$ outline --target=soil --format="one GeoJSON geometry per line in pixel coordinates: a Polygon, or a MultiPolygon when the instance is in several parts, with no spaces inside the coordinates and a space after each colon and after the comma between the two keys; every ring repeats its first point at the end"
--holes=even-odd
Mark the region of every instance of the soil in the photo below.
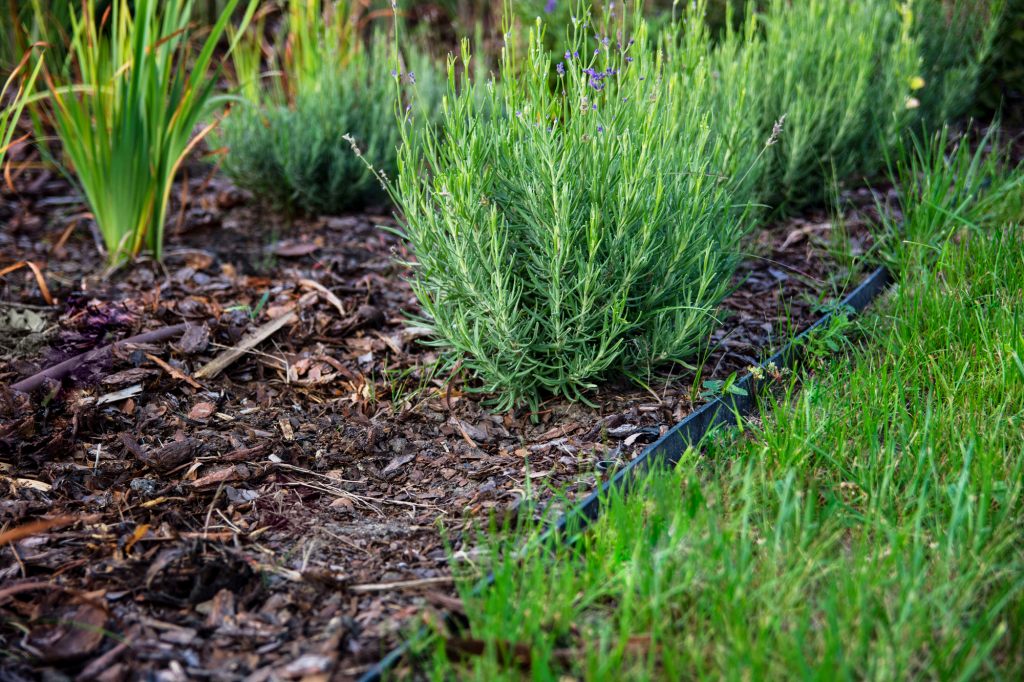
{"type": "MultiPolygon", "coordinates": [[[[396,259],[409,257],[399,239],[375,226],[393,223],[386,208],[360,215],[290,220],[274,214],[200,165],[178,184],[164,263],[142,261],[105,277],[85,205],[61,177],[14,150],[19,169],[0,201],[0,267],[24,260],[37,264],[58,304],[46,305],[36,279],[27,267],[0,278],[0,537],[0,642],[0,679],[136,679],[159,673],[159,679],[350,679],[379,659],[423,613],[457,604],[449,572],[450,557],[470,559],[477,550],[473,529],[489,518],[539,512],[560,488],[569,500],[591,491],[604,472],[626,462],[704,400],[702,381],[741,372],[819,315],[823,305],[854,284],[858,273],[829,255],[842,239],[858,254],[871,247],[864,212],[852,208],[841,231],[826,214],[806,214],[756,234],[697,381],[692,370],[651,378],[649,390],[611,381],[592,393],[593,407],[552,399],[538,412],[491,413],[469,377],[448,369],[413,322],[418,307],[396,259]],[[86,363],[61,382],[49,381],[28,396],[8,386],[64,359],[127,337],[183,321],[190,329],[169,342],[122,347],[100,362],[86,363]],[[276,317],[296,317],[214,377],[199,369],[276,317]]],[[[869,194],[852,194],[853,204],[869,205],[869,194]]]]}

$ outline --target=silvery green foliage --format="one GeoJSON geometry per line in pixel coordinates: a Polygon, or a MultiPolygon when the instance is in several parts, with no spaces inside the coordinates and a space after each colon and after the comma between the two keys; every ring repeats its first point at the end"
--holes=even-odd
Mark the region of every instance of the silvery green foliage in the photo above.
{"type": "Polygon", "coordinates": [[[385,198],[377,181],[351,149],[343,136],[351,135],[371,161],[383,169],[393,170],[400,134],[395,119],[396,95],[388,70],[389,59],[386,43],[373,46],[378,58],[369,58],[361,53],[355,55],[345,70],[326,69],[318,73],[313,87],[302,87],[295,95],[291,104],[268,97],[261,102],[244,102],[236,105],[220,126],[218,144],[227,148],[222,168],[234,182],[280,208],[318,214],[335,214],[351,209],[356,209],[385,198]]]}
{"type": "Polygon", "coordinates": [[[892,146],[913,118],[912,83],[920,68],[918,44],[912,34],[913,16],[910,3],[901,5],[891,0],[803,0],[799,2],[771,0],[764,12],[749,20],[759,22],[764,39],[747,43],[746,49],[759,51],[758,79],[750,85],[756,89],[751,115],[760,115],[762,128],[769,128],[779,117],[785,116],[784,133],[766,161],[761,183],[763,201],[774,207],[796,208],[823,199],[831,181],[879,170],[883,151],[892,146]]]}
{"type": "Polygon", "coordinates": [[[915,82],[915,96],[920,105],[921,116],[927,126],[933,128],[964,114],[973,104],[984,64],[993,51],[996,38],[1003,21],[1007,20],[1007,3],[1003,0],[919,0],[915,5],[915,32],[919,41],[922,64],[920,79],[915,82]]]}
{"type": "Polygon", "coordinates": [[[580,400],[599,380],[616,374],[643,375],[653,366],[691,361],[715,323],[715,309],[727,291],[745,226],[745,201],[733,192],[738,180],[729,145],[717,132],[709,95],[698,90],[713,87],[706,60],[684,78],[649,41],[646,25],[638,18],[632,39],[577,26],[561,60],[553,66],[539,26],[529,34],[527,55],[516,54],[516,40],[506,39],[499,71],[500,88],[492,81],[472,80],[467,46],[449,65],[449,86],[436,127],[405,126],[396,182],[391,186],[415,258],[412,285],[439,342],[479,378],[481,390],[495,394],[499,410],[554,394],[580,400]]]}
{"type": "MultiPolygon", "coordinates": [[[[221,126],[215,143],[226,149],[222,168],[237,184],[279,208],[317,214],[335,214],[364,207],[386,199],[386,194],[364,161],[352,151],[349,138],[357,145],[366,160],[385,173],[394,172],[400,135],[396,110],[404,93],[396,91],[391,73],[396,47],[384,34],[374,34],[366,45],[339,4],[328,6],[333,14],[316,3],[293,0],[289,4],[288,22],[268,75],[260,73],[260,42],[249,40],[234,60],[243,102],[236,105],[221,126]]],[[[406,62],[406,85],[419,78],[418,92],[424,113],[430,112],[432,95],[438,91],[433,63],[412,43],[403,51],[406,62]]]]}

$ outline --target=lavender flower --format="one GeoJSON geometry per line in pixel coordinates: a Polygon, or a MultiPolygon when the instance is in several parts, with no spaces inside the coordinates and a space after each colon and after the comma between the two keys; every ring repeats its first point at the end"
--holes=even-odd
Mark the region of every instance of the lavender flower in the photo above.
{"type": "Polygon", "coordinates": [[[563,76],[565,72],[564,64],[560,62],[556,66],[556,70],[559,76],[563,76]]]}
{"type": "Polygon", "coordinates": [[[557,0],[548,0],[544,8],[545,13],[550,14],[554,12],[557,8],[557,0]]]}

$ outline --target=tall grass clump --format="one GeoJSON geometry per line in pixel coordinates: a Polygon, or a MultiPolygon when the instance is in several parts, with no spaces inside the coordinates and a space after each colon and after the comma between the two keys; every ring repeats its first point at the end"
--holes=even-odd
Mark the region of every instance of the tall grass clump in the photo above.
{"type": "MultiPolygon", "coordinates": [[[[331,215],[386,199],[386,194],[363,161],[353,154],[346,137],[351,137],[368,160],[387,173],[394,173],[400,134],[395,114],[396,100],[391,73],[394,61],[393,46],[385,35],[376,32],[365,42],[351,21],[347,2],[323,3],[318,0],[289,0],[284,25],[272,50],[262,44],[262,30],[254,31],[235,54],[234,65],[245,101],[235,106],[218,131],[217,143],[226,149],[222,168],[239,185],[284,210],[331,215]],[[266,72],[261,57],[270,54],[266,72]]],[[[411,45],[404,51],[403,82],[419,82],[421,119],[425,118],[432,105],[431,95],[438,90],[432,66],[422,51],[411,45]]]]}
{"type": "MultiPolygon", "coordinates": [[[[98,13],[95,0],[83,0],[80,14],[72,16],[73,31],[68,62],[46,66],[49,107],[67,164],[88,202],[105,245],[110,264],[119,264],[147,247],[156,259],[161,259],[165,221],[172,182],[182,161],[211,127],[194,132],[220,100],[215,91],[214,52],[240,0],[229,0],[216,24],[199,32],[191,23],[192,0],[111,0],[106,11],[98,13]],[[199,52],[193,50],[193,39],[202,40],[199,52]]],[[[258,0],[248,0],[243,24],[252,16],[258,0]]]]}
{"type": "Polygon", "coordinates": [[[437,127],[404,126],[398,178],[390,187],[401,212],[402,228],[415,256],[412,285],[438,341],[480,379],[480,390],[495,393],[498,410],[553,394],[579,399],[601,379],[617,373],[638,377],[657,364],[690,361],[711,327],[738,257],[738,241],[745,230],[745,207],[731,191],[734,179],[726,173],[726,145],[712,131],[712,113],[701,105],[705,97],[684,98],[680,76],[667,68],[662,52],[654,48],[643,20],[637,17],[632,38],[601,33],[578,22],[558,64],[551,64],[540,24],[529,32],[525,56],[516,49],[516,41],[506,39],[498,74],[501,82],[472,80],[468,45],[448,65],[448,88],[437,127]]]}
{"type": "Polygon", "coordinates": [[[756,86],[759,93],[748,113],[760,117],[764,129],[784,115],[784,134],[768,158],[762,176],[763,201],[772,206],[795,209],[823,198],[831,179],[842,180],[859,173],[879,171],[881,151],[891,145],[913,118],[913,88],[919,78],[919,51],[913,32],[913,14],[911,4],[900,5],[889,0],[838,1],[812,0],[791,3],[786,0],[771,0],[759,18],[763,40],[751,42],[746,49],[762,50],[756,86]]]}
{"type": "Polygon", "coordinates": [[[1008,148],[1004,147],[993,130],[972,143],[971,135],[957,136],[947,126],[927,137],[912,136],[900,142],[893,157],[888,159],[889,173],[899,190],[895,206],[879,206],[883,219],[880,240],[891,270],[902,270],[932,266],[946,244],[957,236],[976,229],[979,222],[997,223],[999,215],[1024,216],[1024,165],[1015,169],[1008,148]]]}

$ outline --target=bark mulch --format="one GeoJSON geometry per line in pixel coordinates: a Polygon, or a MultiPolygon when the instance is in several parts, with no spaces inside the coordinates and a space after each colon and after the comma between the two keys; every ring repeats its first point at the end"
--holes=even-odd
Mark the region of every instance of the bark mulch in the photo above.
{"type": "MultiPolygon", "coordinates": [[[[471,530],[494,514],[508,519],[525,498],[543,505],[561,488],[570,500],[592,490],[602,473],[628,461],[703,400],[690,370],[651,378],[648,389],[617,383],[604,384],[590,396],[596,408],[551,399],[540,411],[493,414],[461,373],[447,369],[410,318],[418,309],[395,256],[407,257],[402,243],[374,225],[391,222],[386,209],[370,214],[288,221],[260,207],[250,198],[198,166],[179,189],[165,263],[141,262],[103,277],[86,207],[58,175],[39,169],[21,172],[0,200],[0,267],[26,259],[37,264],[59,304],[46,305],[32,271],[22,268],[0,279],[0,538],[0,679],[212,679],[349,679],[377,660],[424,611],[453,604],[446,536],[456,558],[471,558],[477,550],[471,530]],[[46,381],[28,396],[8,386],[60,361],[134,335],[182,322],[190,327],[167,342],[120,345],[109,355],[76,368],[64,381],[46,381]],[[201,369],[258,331],[270,332],[218,373],[201,369]]],[[[818,316],[821,306],[855,283],[852,269],[830,256],[832,243],[848,239],[859,253],[871,245],[862,212],[850,212],[843,232],[824,214],[789,220],[757,235],[712,342],[701,379],[721,379],[744,369],[818,316]]]]}

